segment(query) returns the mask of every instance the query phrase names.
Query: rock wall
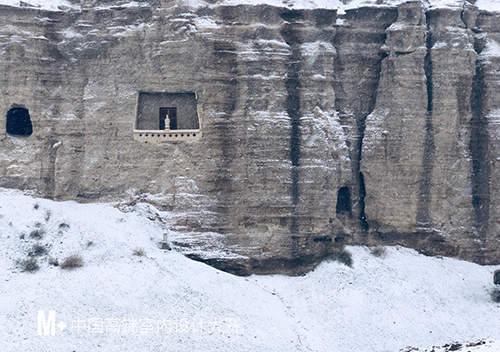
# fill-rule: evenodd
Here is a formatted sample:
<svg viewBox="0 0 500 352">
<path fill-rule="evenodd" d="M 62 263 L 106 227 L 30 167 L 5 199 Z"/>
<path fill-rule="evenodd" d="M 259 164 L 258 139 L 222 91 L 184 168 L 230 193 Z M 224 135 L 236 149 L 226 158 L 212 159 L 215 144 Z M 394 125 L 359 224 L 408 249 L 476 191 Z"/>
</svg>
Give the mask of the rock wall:
<svg viewBox="0 0 500 352">
<path fill-rule="evenodd" d="M 385 50 L 389 54 L 383 63 L 376 107 L 368 118 L 362 164 L 366 182 L 366 213 L 372 234 L 384 241 L 400 243 L 418 248 L 430 254 L 441 253 L 469 259 L 482 263 L 498 263 L 498 234 L 488 229 L 491 202 L 490 179 L 493 156 L 488 154 L 488 134 L 495 128 L 485 121 L 484 99 L 499 101 L 485 85 L 482 76 L 488 71 L 481 56 L 481 43 L 494 40 L 496 30 L 483 24 L 492 14 L 480 13 L 468 3 L 463 8 L 435 9 L 420 14 L 417 21 L 412 15 L 418 10 L 419 3 L 407 3 L 400 6 L 398 20 L 388 28 Z M 498 53 L 492 53 L 486 61 L 493 60 Z"/>
<path fill-rule="evenodd" d="M 450 255 L 482 263 L 499 263 L 496 167 L 498 100 L 499 14 L 479 10 L 468 2 L 459 7 L 424 9 L 419 1 L 393 6 L 361 7 L 338 14 L 336 10 L 319 9 L 299 10 L 263 5 L 183 7 L 166 2 L 151 1 L 119 6 L 82 6 L 80 10 L 53 11 L 0 6 L 0 85 L 0 186 L 34 190 L 40 195 L 59 200 L 98 201 L 102 200 L 147 201 L 170 213 L 169 224 L 175 231 L 173 244 L 188 255 L 237 274 L 281 272 L 297 274 L 307 270 L 342 244 L 403 244 L 431 254 Z M 133 141 L 139 92 L 196 93 L 202 138 L 194 141 L 155 144 Z M 5 131 L 7 111 L 15 106 L 29 109 L 34 131 L 30 137 L 12 136 Z"/>
</svg>

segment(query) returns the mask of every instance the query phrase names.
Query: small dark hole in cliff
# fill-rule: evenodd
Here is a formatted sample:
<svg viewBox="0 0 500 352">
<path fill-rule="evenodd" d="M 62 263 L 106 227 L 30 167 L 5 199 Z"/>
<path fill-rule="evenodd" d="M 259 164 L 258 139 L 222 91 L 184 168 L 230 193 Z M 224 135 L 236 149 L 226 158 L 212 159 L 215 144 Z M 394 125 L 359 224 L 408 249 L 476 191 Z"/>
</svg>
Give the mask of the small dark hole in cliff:
<svg viewBox="0 0 500 352">
<path fill-rule="evenodd" d="M 20 107 L 15 107 L 17 108 L 12 108 L 7 112 L 6 131 L 9 134 L 19 136 L 30 136 L 33 131 L 32 124 L 29 113 L 28 109 Z"/>
<path fill-rule="evenodd" d="M 283 13 L 282 12 L 281 17 L 282 19 L 289 22 L 293 22 L 294 21 L 302 18 L 303 16 L 301 12 L 295 11 L 287 11 Z"/>
<path fill-rule="evenodd" d="M 351 215 L 351 197 L 350 193 L 349 188 L 344 186 L 345 187 L 341 187 L 338 191 L 337 197 L 336 212 L 338 214 L 343 212 L 347 212 Z"/>
<path fill-rule="evenodd" d="M 332 242 L 332 238 L 328 236 L 320 236 L 322 237 L 317 237 L 313 239 L 313 242 L 328 242 L 328 243 Z"/>
</svg>

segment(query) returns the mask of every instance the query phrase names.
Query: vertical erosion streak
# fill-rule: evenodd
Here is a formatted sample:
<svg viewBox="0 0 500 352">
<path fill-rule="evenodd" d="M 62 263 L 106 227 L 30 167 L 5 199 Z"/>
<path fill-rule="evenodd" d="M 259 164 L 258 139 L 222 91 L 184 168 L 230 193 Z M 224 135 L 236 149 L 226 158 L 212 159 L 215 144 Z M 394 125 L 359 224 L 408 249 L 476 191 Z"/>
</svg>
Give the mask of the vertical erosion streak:
<svg viewBox="0 0 500 352">
<path fill-rule="evenodd" d="M 291 179 L 292 185 L 291 189 L 292 207 L 292 215 L 290 223 L 290 230 L 291 234 L 299 234 L 298 207 L 300 195 L 299 180 L 300 154 L 300 119 L 301 115 L 300 106 L 300 90 L 301 86 L 300 82 L 301 60 L 300 46 L 301 42 L 299 37 L 298 30 L 295 28 L 294 21 L 301 18 L 301 12 L 290 11 L 282 14 L 282 18 L 290 22 L 287 22 L 281 32 L 282 36 L 291 49 L 288 59 L 289 63 L 285 85 L 287 94 L 286 105 L 286 111 L 290 118 L 290 159 L 292 167 L 291 174 Z"/>
<path fill-rule="evenodd" d="M 471 97 L 471 105 L 472 117 L 470 121 L 471 129 L 471 137 L 469 147 L 472 160 L 472 173 L 471 177 L 472 189 L 472 204 L 474 212 L 474 228 L 475 234 L 479 240 L 476 254 L 474 260 L 479 263 L 483 262 L 484 246 L 488 230 L 489 220 L 491 167 L 488 156 L 488 144 L 489 146 L 488 125 L 484 110 L 484 99 L 486 94 L 485 81 L 482 62 L 479 58 L 476 61 L 476 71 L 473 79 Z M 475 49 L 479 57 L 482 48 L 483 42 L 476 38 L 475 43 Z"/>
<path fill-rule="evenodd" d="M 377 20 L 369 25 L 371 35 L 364 37 L 367 42 L 363 49 L 346 41 L 347 38 L 356 38 L 359 34 L 359 25 L 339 26 L 336 31 L 333 43 L 336 49 L 336 54 L 334 60 L 334 76 L 333 86 L 335 93 L 335 108 L 339 114 L 340 124 L 349 129 L 346 133 L 350 136 L 356 134 L 346 140 L 346 145 L 349 151 L 351 174 L 350 188 L 353 201 L 352 215 L 356 220 L 356 233 L 361 229 L 361 243 L 365 242 L 369 227 L 365 211 L 365 203 L 366 191 L 363 173 L 361 171 L 362 152 L 366 126 L 366 119 L 375 109 L 382 70 L 382 63 L 387 56 L 385 52 L 379 50 L 386 40 L 385 30 L 397 20 L 397 11 L 374 11 L 365 9 L 354 12 L 349 17 L 355 14 L 362 17 L 377 14 Z M 359 18 L 352 17 L 353 24 L 357 22 Z M 355 119 L 353 127 L 351 118 Z M 366 34 L 366 28 L 361 32 Z M 352 50 L 356 53 L 354 58 Z M 364 11 L 368 12 L 360 16 Z"/>
<path fill-rule="evenodd" d="M 424 70 L 426 78 L 427 94 L 427 106 L 425 126 L 425 138 L 422 163 L 422 175 L 420 179 L 418 207 L 417 212 L 417 226 L 423 230 L 429 230 L 432 226 L 432 221 L 430 215 L 431 196 L 432 174 L 434 163 L 435 146 L 433 124 L 433 83 L 432 79 L 433 72 L 431 52 L 432 44 L 432 37 L 430 25 L 430 13 L 426 12 L 427 31 L 426 44 L 427 51 L 424 60 Z"/>
<path fill-rule="evenodd" d="M 231 120 L 236 109 L 238 97 L 238 90 L 237 71 L 238 67 L 237 56 L 237 49 L 233 42 L 218 41 L 214 43 L 214 60 L 216 63 L 216 69 L 226 74 L 221 77 L 216 83 L 219 87 L 223 114 L 215 121 L 214 126 L 218 137 L 217 141 L 220 152 L 220 156 L 217 162 L 217 169 L 214 179 L 214 184 L 217 195 L 218 202 L 217 211 L 220 217 L 219 226 L 216 230 L 221 233 L 226 233 L 230 226 L 229 217 L 234 205 L 233 194 L 233 184 L 232 171 L 235 155 L 234 149 L 236 145 L 233 136 L 234 134 L 232 125 L 235 122 Z"/>
<path fill-rule="evenodd" d="M 291 176 L 292 184 L 292 199 L 293 211 L 290 230 L 292 234 L 298 233 L 299 230 L 298 225 L 298 218 L 299 188 L 300 147 L 300 97 L 299 93 L 300 87 L 300 83 L 298 78 L 289 78 L 286 80 L 287 96 L 287 112 L 290 117 L 291 128 L 290 137 L 290 158 L 292 166 L 292 172 Z"/>
<path fill-rule="evenodd" d="M 356 141 L 354 163 L 352 163 L 353 173 L 353 177 L 358 196 L 358 215 L 359 225 L 365 236 L 369 229 L 369 225 L 365 213 L 365 203 L 366 191 L 363 173 L 361 171 L 361 164 L 363 144 L 366 126 L 366 118 L 372 113 L 375 108 L 378 89 L 379 87 L 382 68 L 382 61 L 387 57 L 387 53 L 380 53 L 378 59 L 374 65 L 375 72 L 376 72 L 371 91 L 366 100 L 368 104 L 361 106 L 359 114 L 356 114 L 357 139 Z M 366 241 L 364 237 L 362 241 Z"/>
<path fill-rule="evenodd" d="M 359 221 L 360 219 L 360 225 L 363 232 L 365 233 L 369 230 L 369 226 L 366 218 L 365 211 L 365 200 L 366 192 L 363 173 L 361 171 L 358 173 L 359 179 L 359 198 L 360 216 Z"/>
</svg>

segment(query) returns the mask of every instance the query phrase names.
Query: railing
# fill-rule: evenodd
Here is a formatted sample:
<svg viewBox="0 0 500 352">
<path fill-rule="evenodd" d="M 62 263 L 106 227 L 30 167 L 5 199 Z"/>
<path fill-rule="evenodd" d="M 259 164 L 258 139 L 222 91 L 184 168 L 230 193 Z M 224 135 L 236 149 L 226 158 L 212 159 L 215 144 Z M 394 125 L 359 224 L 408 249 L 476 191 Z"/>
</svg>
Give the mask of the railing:
<svg viewBox="0 0 500 352">
<path fill-rule="evenodd" d="M 134 130 L 133 132 L 134 140 L 153 143 L 173 142 L 178 141 L 182 141 L 197 140 L 201 138 L 202 134 L 201 130 L 198 129 L 194 130 Z"/>
</svg>

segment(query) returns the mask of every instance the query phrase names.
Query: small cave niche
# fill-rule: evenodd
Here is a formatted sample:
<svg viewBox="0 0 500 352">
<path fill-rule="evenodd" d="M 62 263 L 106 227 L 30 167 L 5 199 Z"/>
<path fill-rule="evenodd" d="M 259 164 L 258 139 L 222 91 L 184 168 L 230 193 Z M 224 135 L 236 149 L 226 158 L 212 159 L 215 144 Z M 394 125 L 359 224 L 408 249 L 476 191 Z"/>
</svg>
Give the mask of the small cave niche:
<svg viewBox="0 0 500 352">
<path fill-rule="evenodd" d="M 6 130 L 7 134 L 25 137 L 30 136 L 33 132 L 32 122 L 30 117 L 29 110 L 25 108 L 21 107 L 14 107 L 9 109 L 6 116 Z"/>
<path fill-rule="evenodd" d="M 138 100 L 136 126 L 136 130 L 162 131 L 167 130 L 198 130 L 200 126 L 198 117 L 196 96 L 195 93 L 162 93 L 140 92 Z"/>
<path fill-rule="evenodd" d="M 340 214 L 345 212 L 351 215 L 351 197 L 350 192 L 348 187 L 344 186 L 340 188 L 339 189 L 337 195 L 336 214 Z"/>
</svg>

